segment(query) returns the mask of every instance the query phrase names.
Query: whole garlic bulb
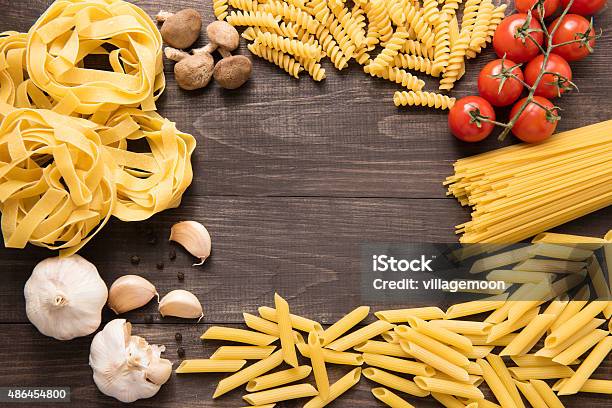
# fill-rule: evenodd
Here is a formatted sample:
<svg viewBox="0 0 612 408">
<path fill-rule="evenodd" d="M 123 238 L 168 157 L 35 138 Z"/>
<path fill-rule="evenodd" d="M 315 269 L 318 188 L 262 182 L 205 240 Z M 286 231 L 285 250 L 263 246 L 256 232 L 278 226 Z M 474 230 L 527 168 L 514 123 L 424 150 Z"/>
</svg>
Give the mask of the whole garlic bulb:
<svg viewBox="0 0 612 408">
<path fill-rule="evenodd" d="M 101 392 L 122 402 L 127 403 L 154 396 L 169 378 L 172 371 L 172 364 L 169 360 L 161 358 L 160 354 L 165 350 L 165 346 L 150 345 L 144 338 L 131 335 L 131 324 L 124 319 L 116 319 L 106 324 L 103 330 L 96 334 L 92 341 L 90 349 L 89 363 L 92 368 L 94 382 Z"/>
<path fill-rule="evenodd" d="M 101 324 L 101 311 L 107 300 L 108 292 L 106 285 L 99 275 L 97 269 L 94 265 L 77 254 L 62 258 L 58 257 L 47 258 L 36 265 L 24 288 L 27 317 L 42 334 L 61 340 L 68 340 L 93 333 Z"/>
</svg>

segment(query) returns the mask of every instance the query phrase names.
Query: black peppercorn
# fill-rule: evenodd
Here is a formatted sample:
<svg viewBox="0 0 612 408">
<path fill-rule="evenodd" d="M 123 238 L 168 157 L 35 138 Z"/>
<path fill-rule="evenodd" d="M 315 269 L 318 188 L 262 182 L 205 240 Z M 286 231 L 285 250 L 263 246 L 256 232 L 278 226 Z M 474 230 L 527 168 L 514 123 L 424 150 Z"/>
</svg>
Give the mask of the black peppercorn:
<svg viewBox="0 0 612 408">
<path fill-rule="evenodd" d="M 169 258 L 172 262 L 173 261 L 176 259 L 176 251 L 175 249 L 171 249 L 169 253 Z"/>
<path fill-rule="evenodd" d="M 181 342 L 182 340 L 182 334 L 177 332 L 175 335 L 175 338 L 176 342 Z"/>
<path fill-rule="evenodd" d="M 181 358 L 185 357 L 185 350 L 181 347 L 180 346 L 177 350 L 177 356 L 178 354 L 179 358 Z"/>
<path fill-rule="evenodd" d="M 156 265 L 157 269 L 162 270 L 164 267 L 164 263 L 162 262 L 158 262 Z"/>
<path fill-rule="evenodd" d="M 150 324 L 153 323 L 153 317 L 150 315 L 146 315 L 144 319 L 146 324 Z"/>
<path fill-rule="evenodd" d="M 184 273 L 182 272 L 178 272 L 177 275 L 177 277 L 179 281 L 183 281 L 184 279 Z"/>
<path fill-rule="evenodd" d="M 140 257 L 136 256 L 132 256 L 130 259 L 131 264 L 134 265 L 138 265 L 140 261 Z"/>
</svg>

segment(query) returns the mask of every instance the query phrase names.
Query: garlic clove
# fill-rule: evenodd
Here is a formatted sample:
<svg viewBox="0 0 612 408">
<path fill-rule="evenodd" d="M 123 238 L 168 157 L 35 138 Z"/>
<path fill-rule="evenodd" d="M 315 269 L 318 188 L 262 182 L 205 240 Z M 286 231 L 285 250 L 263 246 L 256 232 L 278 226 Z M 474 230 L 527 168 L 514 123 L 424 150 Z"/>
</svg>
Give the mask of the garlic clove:
<svg viewBox="0 0 612 408">
<path fill-rule="evenodd" d="M 199 318 L 203 317 L 203 312 L 201 304 L 195 295 L 185 290 L 173 290 L 162 298 L 159 304 L 159 312 L 164 316 L 171 316 L 185 318 Z"/>
<path fill-rule="evenodd" d="M 207 229 L 201 224 L 195 221 L 182 221 L 172 226 L 169 240 L 174 241 L 182 245 L 190 253 L 201 260 L 201 262 L 193 265 L 201 265 L 210 256 L 211 250 L 211 238 Z"/>
<path fill-rule="evenodd" d="M 169 360 L 160 358 L 155 361 L 151 362 L 145 372 L 145 376 L 147 380 L 157 385 L 163 385 L 169 378 L 172 372 L 172 364 Z"/>
<path fill-rule="evenodd" d="M 136 275 L 125 275 L 115 280 L 109 291 L 108 305 L 110 309 L 119 314 L 127 312 L 143 306 L 150 302 L 153 297 L 159 296 L 154 285 L 143 277 Z"/>
</svg>

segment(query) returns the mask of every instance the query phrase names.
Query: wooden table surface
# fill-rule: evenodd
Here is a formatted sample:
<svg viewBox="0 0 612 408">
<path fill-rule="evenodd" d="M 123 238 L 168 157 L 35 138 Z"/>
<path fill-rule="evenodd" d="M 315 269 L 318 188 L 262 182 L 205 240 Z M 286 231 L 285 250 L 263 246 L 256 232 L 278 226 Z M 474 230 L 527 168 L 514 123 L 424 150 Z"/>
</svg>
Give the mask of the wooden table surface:
<svg viewBox="0 0 612 408">
<path fill-rule="evenodd" d="M 125 315 L 134 325 L 134 333 L 168 346 L 166 357 L 177 363 L 175 332 L 182 333 L 187 358 L 206 358 L 218 344 L 201 342 L 198 337 L 210 324 L 240 325 L 242 312 L 255 312 L 258 305 L 272 305 L 274 290 L 289 300 L 293 311 L 329 324 L 361 303 L 359 287 L 359 255 L 361 243 L 404 242 L 456 242 L 452 226 L 464 222 L 470 213 L 446 196 L 440 182 L 450 173 L 455 159 L 494 149 L 502 144 L 493 137 L 484 143 L 468 145 L 456 141 L 448 132 L 445 113 L 423 108 L 396 109 L 391 100 L 395 85 L 366 76 L 354 62 L 349 69 L 338 72 L 327 62 L 328 79 L 318 84 L 306 77 L 296 81 L 267 62 L 255 59 L 253 77 L 244 88 L 226 92 L 213 84 L 202 91 L 184 92 L 175 85 L 171 64 L 166 63 L 167 90 L 159 102 L 160 113 L 197 138 L 198 144 L 193 159 L 195 178 L 181 205 L 139 224 L 113 221 L 80 253 L 95 264 L 108 285 L 123 274 L 139 274 L 154 282 L 161 294 L 180 287 L 195 292 L 205 308 L 205 318 L 198 324 L 158 316 L 155 303 Z M 25 251 L 0 249 L 0 270 L 4 279 L 0 287 L 0 386 L 71 386 L 73 403 L 80 407 L 117 406 L 118 402 L 101 394 L 93 383 L 88 358 L 91 336 L 64 343 L 43 336 L 26 320 L 22 288 L 36 262 L 52 254 L 44 249 L 28 247 Z M 608 10 L 594 20 L 604 31 L 594 56 L 573 65 L 575 81 L 580 89 L 558 102 L 564 110 L 559 131 L 610 119 L 612 43 L 608 25 L 612 23 L 612 13 Z M 233 392 L 213 403 L 210 398 L 219 375 L 174 375 L 156 397 L 133 404 L 144 407 L 239 407 L 241 392 Z M 197 219 L 207 226 L 213 237 L 213 254 L 203 267 L 192 267 L 193 258 L 176 246 L 167 242 L 170 226 L 179 220 Z M 3 12 L 0 29 L 26 31 L 51 2 L 47 0 L 0 1 Z M 556 231 L 601 236 L 612 226 L 611 207 L 560 227 Z M 187 6 L 197 8 L 208 22 L 213 20 L 210 1 L 166 0 L 136 2 L 153 16 L 160 8 L 176 10 Z M 489 49 L 481 57 L 468 63 L 466 76 L 451 94 L 458 97 L 476 93 L 476 76 L 484 64 L 495 57 Z M 359 386 L 331 405 L 335 407 L 375 406 L 370 381 L 362 379 Z M 595 394 L 566 399 L 568 407 L 586 403 L 593 407 L 610 407 L 610 399 Z M 609 357 L 598 374 L 610 379 L 612 364 Z M 408 399 L 419 407 L 436 406 L 431 400 Z M 374 307 L 415 306 L 408 299 L 404 305 L 379 304 Z M 143 259 L 137 267 L 129 262 L 134 254 Z M 331 379 L 348 370 L 333 367 Z M 177 260 L 169 261 L 168 252 L 176 247 Z M 108 310 L 104 311 L 104 322 L 114 318 Z M 155 244 L 148 243 L 150 234 L 158 238 Z M 184 272 L 184 281 L 177 280 L 177 272 Z M 426 79 L 428 89 L 434 89 L 435 83 Z M 162 271 L 155 267 L 158 262 L 165 263 Z M 249 54 L 243 43 L 239 53 Z M 291 402 L 280 407 L 297 407 Z"/>
</svg>

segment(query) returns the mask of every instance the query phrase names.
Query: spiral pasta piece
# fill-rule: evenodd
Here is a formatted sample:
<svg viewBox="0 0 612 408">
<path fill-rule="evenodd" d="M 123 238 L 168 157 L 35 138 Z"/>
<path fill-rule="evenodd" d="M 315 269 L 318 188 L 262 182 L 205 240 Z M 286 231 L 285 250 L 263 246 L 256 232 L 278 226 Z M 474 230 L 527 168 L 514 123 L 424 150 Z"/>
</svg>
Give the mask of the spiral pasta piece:
<svg viewBox="0 0 612 408">
<path fill-rule="evenodd" d="M 366 10 L 370 25 L 368 28 L 368 38 L 376 37 L 381 42 L 387 42 L 393 34 L 393 29 L 391 20 L 387 12 L 385 4 L 385 0 L 370 0 L 369 6 Z"/>
<path fill-rule="evenodd" d="M 365 34 L 357 19 L 349 12 L 348 8 L 344 7 L 343 4 L 339 4 L 333 5 L 330 8 L 332 12 L 349 37 L 356 48 L 361 47 L 365 39 Z"/>
<path fill-rule="evenodd" d="M 439 89 L 444 90 L 449 90 L 453 88 L 455 83 L 459 78 L 465 67 L 465 55 L 470 43 L 470 32 L 463 32 L 459 34 L 459 38 L 455 41 L 452 47 L 449 59 L 449 64 L 445 71 L 441 80 Z"/>
<path fill-rule="evenodd" d="M 407 91 L 398 92 L 400 91 L 394 93 L 393 101 L 396 106 L 422 106 L 445 110 L 446 109 L 451 109 L 456 100 L 445 95 L 427 92 L 417 91 Z"/>
<path fill-rule="evenodd" d="M 502 4 L 493 10 L 490 22 L 488 27 L 487 34 L 486 43 L 490 43 L 496 30 L 498 26 L 505 17 L 505 12 L 507 8 L 507 4 Z"/>
<path fill-rule="evenodd" d="M 353 55 L 356 48 L 355 44 L 353 42 L 338 20 L 337 20 L 333 14 L 329 14 L 327 20 L 322 23 L 329 31 L 337 43 L 342 52 L 346 57 L 351 58 Z"/>
<path fill-rule="evenodd" d="M 415 38 L 426 44 L 427 48 L 433 46 L 434 42 L 434 34 L 425 18 L 424 18 L 422 10 L 419 9 L 410 2 L 405 2 L 405 12 L 407 24 L 410 29 L 414 31 Z"/>
<path fill-rule="evenodd" d="M 413 70 L 422 72 L 431 75 L 433 63 L 430 59 L 418 56 L 406 54 L 399 54 L 394 57 L 393 66 L 400 68 Z"/>
<path fill-rule="evenodd" d="M 478 15 L 478 11 L 481 3 L 484 0 L 466 0 L 466 2 L 463 10 L 463 14 L 461 28 L 461 32 L 467 31 L 471 33 L 474 27 L 475 22 Z"/>
<path fill-rule="evenodd" d="M 247 47 L 252 53 L 276 65 L 294 77 L 299 79 L 299 74 L 303 69 L 300 63 L 299 63 L 294 59 L 287 55 L 274 49 L 265 46 L 257 42 L 250 44 Z"/>
<path fill-rule="evenodd" d="M 473 28 L 470 41 L 470 45 L 466 53 L 468 57 L 472 57 L 481 52 L 483 47 L 485 46 L 494 7 L 490 0 L 484 0 L 480 5 L 478 13 Z"/>
<path fill-rule="evenodd" d="M 303 67 L 306 72 L 312 77 L 314 81 L 321 81 L 326 78 L 325 70 L 316 60 L 303 58 L 298 56 L 296 59 Z"/>
<path fill-rule="evenodd" d="M 256 38 L 258 42 L 265 46 L 285 53 L 310 59 L 319 59 L 322 52 L 321 49 L 309 44 L 306 44 L 298 40 L 291 39 L 277 35 L 277 34 L 266 32 L 261 32 L 257 34 Z"/>
<path fill-rule="evenodd" d="M 26 64 L 30 79 L 39 88 L 56 100 L 71 98 L 78 114 L 91 114 L 100 110 L 111 111 L 125 105 L 141 106 L 143 110 L 155 110 L 155 101 L 165 87 L 162 59 L 162 38 L 151 18 L 140 8 L 121 0 L 60 0 L 53 3 L 29 30 L 27 40 Z M 91 53 L 107 55 L 112 71 L 84 68 L 84 59 Z M 103 45 L 115 47 L 113 51 L 107 52 Z"/>
<path fill-rule="evenodd" d="M 440 11 L 438 8 L 438 0 L 424 0 L 422 9 L 423 13 L 423 18 L 430 24 L 435 25 L 440 17 Z"/>
<path fill-rule="evenodd" d="M 448 15 L 444 13 L 440 15 L 440 16 L 435 28 L 434 65 L 433 63 L 431 75 L 437 77 L 445 70 L 449 63 L 450 53 L 450 32 Z"/>
<path fill-rule="evenodd" d="M 397 26 L 405 26 L 406 22 L 406 17 L 404 13 L 404 0 L 386 0 L 386 4 L 387 12 L 390 17 L 392 22 Z"/>
<path fill-rule="evenodd" d="M 226 17 L 226 21 L 233 26 L 253 26 L 274 28 L 278 30 L 280 29 L 279 25 L 280 17 L 263 11 L 233 11 Z"/>
<path fill-rule="evenodd" d="M 256 0 L 229 0 L 229 5 L 234 8 L 245 11 L 257 11 L 259 7 L 259 2 Z M 213 8 L 215 12 L 215 16 L 219 17 L 216 12 L 215 3 L 220 0 L 213 0 Z M 222 21 L 225 18 L 220 18 Z M 226 8 L 225 12 L 227 10 L 227 6 Z"/>
<path fill-rule="evenodd" d="M 425 82 L 417 77 L 409 73 L 402 69 L 395 67 L 388 67 L 381 72 L 375 73 L 371 73 L 371 75 L 377 77 L 385 79 L 395 83 L 399 84 L 404 87 L 414 91 L 420 91 L 425 87 Z"/>
<path fill-rule="evenodd" d="M 226 0 L 213 0 L 213 10 L 215 17 L 219 20 L 225 20 L 225 19 L 228 15 L 228 1 Z"/>
<path fill-rule="evenodd" d="M 399 51 L 402 47 L 404 42 L 408 37 L 408 32 L 404 27 L 399 27 L 395 32 L 387 43 L 384 49 L 378 54 L 374 60 L 364 67 L 364 71 L 367 73 L 374 74 L 382 73 L 386 68 L 392 64 L 396 55 L 398 55 Z"/>
<path fill-rule="evenodd" d="M 462 3 L 462 0 L 445 0 L 443 5 L 442 6 L 440 11 L 444 13 L 445 13 L 451 17 L 456 15 L 461 3 Z"/>
<path fill-rule="evenodd" d="M 418 41 L 412 40 L 406 40 L 403 45 L 402 51 L 405 53 L 423 57 L 433 59 L 434 57 L 434 49 L 426 46 L 422 43 Z"/>
</svg>

